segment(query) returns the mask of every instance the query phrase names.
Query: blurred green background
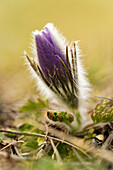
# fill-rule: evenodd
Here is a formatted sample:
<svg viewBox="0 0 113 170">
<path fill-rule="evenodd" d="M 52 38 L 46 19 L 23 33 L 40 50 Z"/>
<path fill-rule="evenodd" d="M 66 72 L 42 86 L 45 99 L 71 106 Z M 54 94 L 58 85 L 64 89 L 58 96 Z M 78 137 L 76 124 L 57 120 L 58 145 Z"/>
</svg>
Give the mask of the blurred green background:
<svg viewBox="0 0 113 170">
<path fill-rule="evenodd" d="M 89 79 L 92 85 L 93 93 L 95 95 L 108 95 L 111 93 L 113 86 L 113 21 L 113 0 L 106 1 L 108 0 L 0 0 L 0 93 L 2 97 L 8 100 L 19 99 L 32 92 L 32 90 L 36 88 L 36 86 L 31 79 L 31 77 L 24 63 L 24 59 L 22 57 L 25 49 L 30 55 L 31 32 L 36 29 L 41 30 L 46 23 L 50 22 L 54 23 L 67 39 L 70 43 L 74 40 L 80 40 L 79 44 L 83 54 L 84 66 L 87 70 Z"/>
</svg>

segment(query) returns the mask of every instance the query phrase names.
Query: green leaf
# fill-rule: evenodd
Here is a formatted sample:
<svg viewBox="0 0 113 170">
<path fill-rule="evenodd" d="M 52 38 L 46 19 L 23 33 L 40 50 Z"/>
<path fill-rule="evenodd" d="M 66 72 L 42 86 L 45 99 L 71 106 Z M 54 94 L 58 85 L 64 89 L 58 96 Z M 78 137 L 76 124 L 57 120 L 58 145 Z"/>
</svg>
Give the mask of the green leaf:
<svg viewBox="0 0 113 170">
<path fill-rule="evenodd" d="M 19 128 L 20 131 L 30 131 L 33 127 L 34 126 L 28 123 L 25 124 L 22 124 Z"/>
<path fill-rule="evenodd" d="M 19 111 L 20 112 L 26 112 L 31 111 L 35 111 L 39 109 L 48 107 L 48 100 L 43 101 L 41 100 L 34 101 L 28 100 L 25 105 L 20 108 Z"/>
</svg>

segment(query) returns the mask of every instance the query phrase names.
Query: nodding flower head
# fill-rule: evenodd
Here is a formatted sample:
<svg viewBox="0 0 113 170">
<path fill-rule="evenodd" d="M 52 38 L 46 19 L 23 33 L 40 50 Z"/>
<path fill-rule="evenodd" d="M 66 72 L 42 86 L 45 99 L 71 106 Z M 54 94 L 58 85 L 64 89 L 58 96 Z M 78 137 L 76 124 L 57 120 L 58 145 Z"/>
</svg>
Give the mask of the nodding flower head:
<svg viewBox="0 0 113 170">
<path fill-rule="evenodd" d="M 88 85 L 87 81 L 84 76 L 83 69 L 79 60 L 77 49 L 77 44 L 74 42 L 72 47 L 68 46 L 65 42 L 64 38 L 59 34 L 57 30 L 53 25 L 54 24 L 47 24 L 44 29 L 45 30 L 37 31 L 33 32 L 33 35 L 35 43 L 35 52 L 36 54 L 35 61 L 28 57 L 27 53 L 26 56 L 31 66 L 36 73 L 39 78 L 46 86 L 47 87 L 71 108 L 75 108 L 77 109 L 80 104 L 80 103 L 84 103 L 88 96 Z M 44 90 L 47 91 L 47 88 Z"/>
</svg>

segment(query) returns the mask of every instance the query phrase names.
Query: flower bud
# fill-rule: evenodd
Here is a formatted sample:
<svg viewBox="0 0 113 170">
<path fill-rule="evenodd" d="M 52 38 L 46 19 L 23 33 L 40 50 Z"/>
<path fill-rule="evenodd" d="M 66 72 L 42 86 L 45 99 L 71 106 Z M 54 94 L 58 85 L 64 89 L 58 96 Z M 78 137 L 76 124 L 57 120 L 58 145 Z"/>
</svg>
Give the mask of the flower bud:
<svg viewBox="0 0 113 170">
<path fill-rule="evenodd" d="M 70 108 L 77 109 L 78 107 L 82 108 L 82 112 L 84 111 L 83 108 L 85 108 L 87 101 L 89 97 L 89 84 L 84 74 L 84 70 L 81 64 L 79 57 L 79 52 L 78 47 L 76 42 L 74 42 L 72 47 L 68 46 L 61 34 L 59 34 L 57 30 L 54 26 L 53 24 L 47 24 L 44 30 L 38 31 L 33 32 L 35 51 L 36 57 L 35 55 L 35 60 L 30 59 L 26 53 L 27 58 L 29 63 L 37 75 L 38 77 L 38 81 L 40 81 L 41 79 L 43 85 L 39 85 L 42 87 L 44 85 L 43 91 L 45 91 L 45 93 L 52 91 L 52 94 L 55 94 L 60 101 L 62 101 Z"/>
</svg>

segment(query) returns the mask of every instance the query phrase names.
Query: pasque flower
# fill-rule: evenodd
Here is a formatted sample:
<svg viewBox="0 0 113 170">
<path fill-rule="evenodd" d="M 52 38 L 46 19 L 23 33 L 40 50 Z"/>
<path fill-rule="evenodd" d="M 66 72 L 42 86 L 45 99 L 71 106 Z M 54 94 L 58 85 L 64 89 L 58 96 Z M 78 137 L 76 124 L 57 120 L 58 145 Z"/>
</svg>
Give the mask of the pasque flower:
<svg viewBox="0 0 113 170">
<path fill-rule="evenodd" d="M 78 54 L 79 54 L 78 47 L 76 42 L 73 43 L 72 47 L 67 44 L 64 37 L 58 33 L 57 29 L 55 28 L 53 24 L 47 24 L 44 29 L 45 30 L 37 31 L 33 32 L 33 36 L 35 49 L 35 62 L 33 59 L 29 58 L 27 54 L 26 55 L 27 58 L 30 64 L 33 69 L 37 74 L 38 78 L 54 93 L 52 94 L 56 94 L 62 101 L 66 103 L 69 107 L 77 109 L 79 105 L 84 104 L 85 104 L 86 99 L 88 98 L 89 84 L 86 79 L 84 75 L 84 71 L 81 65 Z M 44 90 L 47 91 L 47 88 Z"/>
</svg>

